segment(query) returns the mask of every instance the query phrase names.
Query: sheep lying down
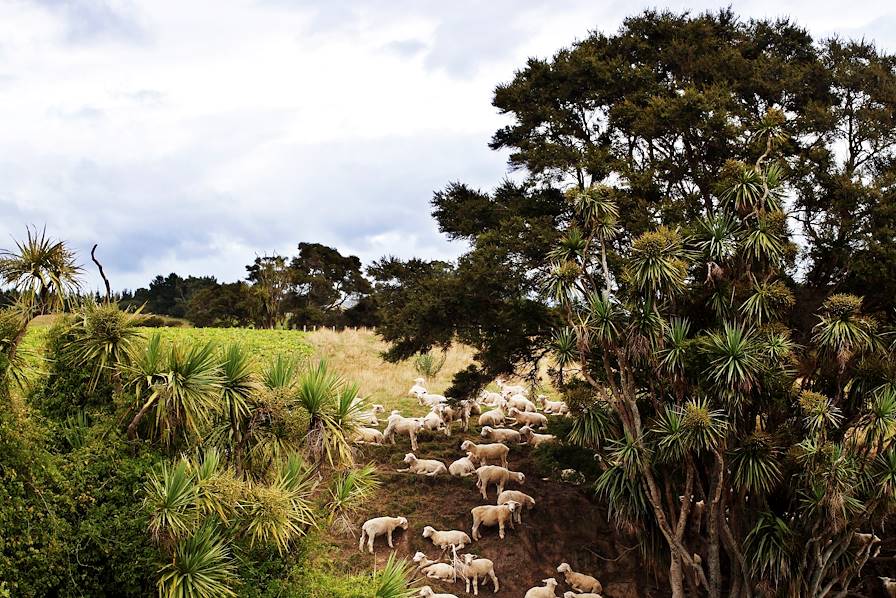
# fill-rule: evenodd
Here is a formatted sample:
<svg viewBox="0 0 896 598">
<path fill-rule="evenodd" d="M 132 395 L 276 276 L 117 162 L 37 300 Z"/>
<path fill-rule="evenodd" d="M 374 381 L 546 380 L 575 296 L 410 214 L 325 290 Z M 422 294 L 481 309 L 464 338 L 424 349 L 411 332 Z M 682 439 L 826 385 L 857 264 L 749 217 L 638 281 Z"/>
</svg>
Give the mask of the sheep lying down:
<svg viewBox="0 0 896 598">
<path fill-rule="evenodd" d="M 589 575 L 573 571 L 571 567 L 568 563 L 561 563 L 556 570 L 560 573 L 563 573 L 566 581 L 572 588 L 578 592 L 589 592 L 599 594 L 602 590 L 602 584 L 595 578 Z"/>
<path fill-rule="evenodd" d="M 398 469 L 397 471 L 402 472 L 406 471 L 420 475 L 425 475 L 429 477 L 434 477 L 441 474 L 447 474 L 448 470 L 442 462 L 435 460 L 419 459 L 412 453 L 407 453 L 403 461 L 404 463 L 408 464 L 408 468 Z"/>
</svg>

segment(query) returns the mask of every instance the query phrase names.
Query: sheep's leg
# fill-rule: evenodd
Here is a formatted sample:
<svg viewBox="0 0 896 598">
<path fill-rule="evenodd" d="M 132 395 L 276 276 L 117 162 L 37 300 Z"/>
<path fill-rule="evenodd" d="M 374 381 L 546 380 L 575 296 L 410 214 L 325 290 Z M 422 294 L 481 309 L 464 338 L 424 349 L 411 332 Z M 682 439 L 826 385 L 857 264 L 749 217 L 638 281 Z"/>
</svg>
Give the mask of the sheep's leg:
<svg viewBox="0 0 896 598">
<path fill-rule="evenodd" d="M 374 554 L 374 545 L 375 535 L 368 534 L 368 550 L 370 554 Z"/>
<path fill-rule="evenodd" d="M 499 496 L 504 490 L 504 484 L 503 482 L 499 482 L 497 486 L 497 492 Z"/>
<path fill-rule="evenodd" d="M 504 540 L 505 536 L 505 525 L 503 520 L 499 521 L 499 538 Z"/>
<path fill-rule="evenodd" d="M 472 539 L 475 541 L 479 539 L 480 538 L 478 530 L 479 530 L 480 521 L 478 520 L 474 520 L 472 530 Z"/>
<path fill-rule="evenodd" d="M 362 532 L 359 541 L 359 551 L 363 552 L 363 546 L 365 538 L 365 532 L 362 528 Z"/>
<path fill-rule="evenodd" d="M 487 495 L 487 486 L 488 486 L 487 482 L 484 482 L 480 488 L 481 490 L 482 497 L 487 500 L 488 496 Z"/>
<path fill-rule="evenodd" d="M 494 592 L 497 593 L 499 590 L 499 584 L 498 579 L 493 569 L 489 573 L 489 574 L 493 583 L 494 588 Z"/>
<path fill-rule="evenodd" d="M 415 433 L 410 433 L 410 438 L 412 450 L 416 452 L 418 449 L 417 441 Z"/>
<path fill-rule="evenodd" d="M 392 535 L 392 530 L 390 529 L 387 533 L 388 546 L 391 548 L 394 548 L 393 544 Z"/>
</svg>

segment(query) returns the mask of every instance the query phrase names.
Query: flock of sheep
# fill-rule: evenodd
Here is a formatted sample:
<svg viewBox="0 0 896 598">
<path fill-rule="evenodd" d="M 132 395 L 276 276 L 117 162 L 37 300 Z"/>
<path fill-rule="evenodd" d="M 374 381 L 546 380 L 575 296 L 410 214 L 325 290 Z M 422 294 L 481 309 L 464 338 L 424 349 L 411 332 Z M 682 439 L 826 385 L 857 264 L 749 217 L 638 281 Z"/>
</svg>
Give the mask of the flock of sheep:
<svg viewBox="0 0 896 598">
<path fill-rule="evenodd" d="M 408 393 L 430 408 L 429 413 L 422 417 L 404 417 L 397 410 L 389 414 L 384 432 L 372 427 L 360 428 L 355 442 L 378 444 L 395 443 L 395 435 L 408 435 L 412 451 L 403 458 L 407 466 L 399 471 L 432 477 L 443 475 L 477 477 L 476 485 L 484 500 L 488 500 L 488 487 L 496 486 L 497 503 L 474 507 L 471 511 L 472 519 L 471 536 L 460 530 L 439 531 L 428 525 L 423 530 L 423 537 L 431 540 L 434 546 L 442 550 L 442 557 L 451 549 L 451 562 L 430 560 L 423 552 L 417 552 L 413 559 L 421 573 L 428 578 L 456 583 L 460 577 L 465 583 L 465 592 L 477 595 L 480 582 L 484 585 L 490 581 L 495 593 L 500 590 L 493 560 L 469 553 L 458 556 L 457 551 L 481 538 L 480 527 L 498 527 L 500 539 L 505 539 L 505 528 L 521 524 L 523 511 L 534 509 L 536 502 L 534 498 L 518 490 L 504 490 L 509 483 L 525 484 L 525 474 L 508 469 L 509 443 L 537 445 L 558 441 L 555 436 L 534 431 L 547 428 L 547 415 L 568 415 L 569 411 L 565 403 L 538 396 L 535 403 L 528 399 L 526 387 L 511 385 L 498 378 L 499 393 L 485 391 L 475 400 L 462 401 L 450 406 L 445 397 L 429 393 L 419 377 Z M 467 454 L 447 466 L 442 461 L 417 458 L 417 434 L 424 430 L 440 432 L 450 437 L 452 424 L 457 420 L 467 432 L 470 419 L 477 415 L 482 435 L 489 443 L 477 444 L 465 439 L 459 448 Z M 359 546 L 362 552 L 366 541 L 368 551 L 373 554 L 375 538 L 383 535 L 392 549 L 395 529 L 408 530 L 408 518 L 384 516 L 371 519 L 363 523 Z M 574 571 L 568 563 L 561 563 L 557 568 L 573 591 L 564 592 L 564 598 L 600 598 L 601 584 L 595 577 Z M 528 589 L 524 598 L 556 598 L 557 580 L 552 577 L 542 581 L 543 585 Z M 376 405 L 361 417 L 367 425 L 379 425 L 378 415 L 386 412 L 382 405 Z M 451 594 L 436 594 L 429 585 L 420 589 L 420 598 L 458 598 Z"/>
</svg>

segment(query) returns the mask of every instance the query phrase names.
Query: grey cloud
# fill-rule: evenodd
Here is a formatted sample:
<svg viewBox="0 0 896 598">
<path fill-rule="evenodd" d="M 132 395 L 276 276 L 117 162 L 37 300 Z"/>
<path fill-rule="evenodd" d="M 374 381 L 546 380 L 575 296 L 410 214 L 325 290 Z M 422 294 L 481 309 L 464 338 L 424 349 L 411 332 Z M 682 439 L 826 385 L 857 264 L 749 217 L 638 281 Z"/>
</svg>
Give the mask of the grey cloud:
<svg viewBox="0 0 896 598">
<path fill-rule="evenodd" d="M 37 4 L 44 7 L 60 16 L 66 24 L 66 41 L 77 44 L 109 39 L 134 43 L 146 40 L 147 33 L 138 20 L 136 9 L 130 4 L 117 3 L 113 6 L 108 0 L 31 0 Z"/>
<path fill-rule="evenodd" d="M 388 51 L 393 52 L 403 57 L 409 58 L 415 56 L 425 49 L 426 45 L 423 41 L 415 39 L 409 39 L 405 40 L 397 40 L 389 43 L 384 46 L 384 49 Z"/>
</svg>

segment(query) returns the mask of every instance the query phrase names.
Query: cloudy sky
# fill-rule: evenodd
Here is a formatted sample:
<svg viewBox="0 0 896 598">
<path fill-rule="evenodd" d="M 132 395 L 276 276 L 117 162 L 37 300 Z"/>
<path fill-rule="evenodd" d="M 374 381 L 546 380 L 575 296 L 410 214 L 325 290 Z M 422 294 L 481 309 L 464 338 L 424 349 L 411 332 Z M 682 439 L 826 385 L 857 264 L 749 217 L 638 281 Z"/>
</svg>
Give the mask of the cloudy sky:
<svg viewBox="0 0 896 598">
<path fill-rule="evenodd" d="M 453 258 L 460 249 L 440 237 L 428 212 L 432 191 L 455 179 L 488 189 L 506 173 L 506 156 L 489 150 L 486 142 L 503 120 L 489 104 L 495 83 L 508 80 L 528 56 L 546 56 L 592 30 L 615 31 L 625 16 L 655 3 L 611 0 L 481 0 L 143 0 L 0 0 L 0 247 L 6 247 L 31 223 L 73 243 L 89 263 L 88 249 L 95 241 L 115 288 L 142 286 L 156 273 L 213 274 L 224 280 L 237 280 L 257 253 L 290 253 L 299 241 L 325 242 L 369 261 L 383 255 Z M 789 15 L 816 34 L 871 38 L 888 51 L 896 51 L 896 5 L 888 1 L 837 0 L 732 2 L 743 17 Z M 725 3 L 660 3 L 672 9 L 716 9 Z M 91 268 L 89 284 L 97 284 Z"/>
</svg>

